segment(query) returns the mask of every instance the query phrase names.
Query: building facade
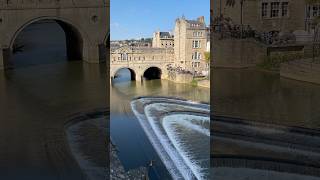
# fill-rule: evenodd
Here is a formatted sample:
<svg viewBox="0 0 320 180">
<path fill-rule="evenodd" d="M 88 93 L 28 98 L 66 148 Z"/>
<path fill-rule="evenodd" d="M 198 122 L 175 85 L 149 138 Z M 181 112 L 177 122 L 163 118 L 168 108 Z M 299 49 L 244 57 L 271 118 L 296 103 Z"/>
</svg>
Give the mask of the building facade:
<svg viewBox="0 0 320 180">
<path fill-rule="evenodd" d="M 118 62 L 126 62 L 126 61 L 135 63 L 133 62 L 145 63 L 153 61 L 172 61 L 173 59 L 173 49 L 171 48 L 158 48 L 142 47 L 122 46 L 122 47 L 111 49 L 111 63 Z"/>
<path fill-rule="evenodd" d="M 174 46 L 174 36 L 169 32 L 162 32 L 158 31 L 153 33 L 152 47 L 157 48 L 173 48 Z"/>
<path fill-rule="evenodd" d="M 236 24 L 250 25 L 254 29 L 260 31 L 275 31 L 292 32 L 297 30 L 301 30 L 309 32 L 313 30 L 315 26 L 314 23 L 314 19 L 320 15 L 320 3 L 309 3 L 304 0 L 247 0 L 243 1 L 243 4 L 239 3 L 242 1 L 235 1 L 235 3 L 228 3 L 227 4 L 228 0 L 214 0 L 213 11 L 213 16 L 217 17 L 222 15 L 222 16 L 231 18 L 233 23 Z"/>
<path fill-rule="evenodd" d="M 205 52 L 210 51 L 210 37 L 208 34 L 209 30 L 206 26 L 203 15 L 195 20 L 188 20 L 183 17 L 176 20 L 174 35 L 168 32 L 162 32 L 158 31 L 153 34 L 152 47 L 141 47 L 133 46 L 129 44 L 121 42 L 114 42 L 112 43 L 110 56 L 111 64 L 116 64 L 122 62 L 135 63 L 139 64 L 157 61 L 162 62 L 170 62 L 171 66 L 172 67 L 199 74 L 203 73 L 203 71 L 208 71 L 208 63 L 205 59 Z"/>
<path fill-rule="evenodd" d="M 207 68 L 207 64 L 205 60 L 205 53 L 207 49 L 207 41 L 209 41 L 207 34 L 207 30 L 203 15 L 195 20 L 188 20 L 183 17 L 177 19 L 175 25 L 174 35 L 174 39 L 175 47 L 174 45 L 175 65 L 176 67 L 180 67 L 185 70 L 201 72 Z"/>
</svg>

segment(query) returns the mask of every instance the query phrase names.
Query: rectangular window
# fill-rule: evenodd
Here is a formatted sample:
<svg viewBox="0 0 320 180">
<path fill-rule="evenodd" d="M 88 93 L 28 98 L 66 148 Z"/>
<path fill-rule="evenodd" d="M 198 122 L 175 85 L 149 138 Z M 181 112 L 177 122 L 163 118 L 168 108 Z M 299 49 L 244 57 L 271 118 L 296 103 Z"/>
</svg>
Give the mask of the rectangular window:
<svg viewBox="0 0 320 180">
<path fill-rule="evenodd" d="M 307 18 L 310 18 L 310 14 L 311 10 L 310 4 L 307 8 L 307 10 L 306 14 Z"/>
<path fill-rule="evenodd" d="M 312 12 L 312 16 L 315 17 L 319 16 L 319 5 L 313 5 Z"/>
<path fill-rule="evenodd" d="M 279 8 L 280 2 L 272 2 L 271 5 L 271 15 L 269 16 L 274 17 L 278 17 L 279 15 Z"/>
<path fill-rule="evenodd" d="M 290 3 L 286 2 L 282 2 L 282 7 L 281 8 L 282 14 L 281 12 L 282 16 L 283 17 L 287 17 L 288 15 L 288 4 Z"/>
<path fill-rule="evenodd" d="M 262 3 L 261 16 L 263 17 L 267 17 L 268 13 L 267 15 L 268 9 L 268 3 Z"/>
<path fill-rule="evenodd" d="M 193 48 L 200 48 L 200 41 L 198 40 L 194 40 L 193 43 Z"/>
</svg>

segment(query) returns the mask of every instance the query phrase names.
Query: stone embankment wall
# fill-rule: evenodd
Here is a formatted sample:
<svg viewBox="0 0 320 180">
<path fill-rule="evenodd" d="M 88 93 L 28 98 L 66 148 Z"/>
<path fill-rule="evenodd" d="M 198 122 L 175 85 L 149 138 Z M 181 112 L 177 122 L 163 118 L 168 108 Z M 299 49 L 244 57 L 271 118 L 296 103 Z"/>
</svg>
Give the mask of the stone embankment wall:
<svg viewBox="0 0 320 180">
<path fill-rule="evenodd" d="M 254 66 L 258 63 L 263 61 L 264 58 L 267 54 L 267 47 L 260 43 L 252 39 L 220 39 L 219 35 L 216 34 L 212 37 L 214 38 L 213 49 L 213 63 L 212 63 L 214 67 L 237 68 L 242 68 L 247 67 Z"/>
<path fill-rule="evenodd" d="M 280 69 L 280 76 L 288 78 L 313 83 L 320 84 L 320 59 L 313 61 L 311 57 L 310 59 L 303 59 L 299 60 L 291 61 L 287 63 L 282 63 Z"/>
<path fill-rule="evenodd" d="M 169 71 L 168 74 L 169 75 L 165 78 L 176 83 L 191 83 L 193 79 L 193 75 L 191 74 L 183 73 L 179 73 L 175 71 Z"/>
<path fill-rule="evenodd" d="M 202 81 L 198 81 L 197 85 L 201 87 L 211 88 L 210 87 L 210 80 L 200 80 Z"/>
</svg>

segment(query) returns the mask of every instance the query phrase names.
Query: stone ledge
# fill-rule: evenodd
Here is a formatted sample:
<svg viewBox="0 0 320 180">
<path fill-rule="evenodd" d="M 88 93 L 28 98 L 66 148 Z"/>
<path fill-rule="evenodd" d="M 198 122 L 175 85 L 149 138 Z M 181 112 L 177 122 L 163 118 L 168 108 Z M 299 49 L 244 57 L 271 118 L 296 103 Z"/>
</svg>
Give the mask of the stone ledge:
<svg viewBox="0 0 320 180">
<path fill-rule="evenodd" d="M 281 64 L 280 71 L 280 76 L 283 77 L 296 80 L 308 82 L 318 84 L 320 84 L 320 63 L 318 63 L 312 62 L 312 59 L 300 59 L 302 60 L 297 60 L 292 62 L 286 63 Z"/>
</svg>

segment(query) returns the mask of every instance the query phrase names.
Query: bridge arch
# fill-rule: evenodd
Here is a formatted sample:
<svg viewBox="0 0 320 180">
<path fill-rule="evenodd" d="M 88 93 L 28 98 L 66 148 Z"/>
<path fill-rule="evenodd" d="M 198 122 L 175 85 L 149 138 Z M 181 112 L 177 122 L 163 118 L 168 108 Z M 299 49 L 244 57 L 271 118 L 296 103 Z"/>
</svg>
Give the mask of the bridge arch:
<svg viewBox="0 0 320 180">
<path fill-rule="evenodd" d="M 117 74 L 120 70 L 126 69 L 130 71 L 131 80 L 133 81 L 136 80 L 136 71 L 134 69 L 127 67 L 123 67 L 116 69 L 114 72 L 112 77 L 115 78 L 116 78 Z"/>
<path fill-rule="evenodd" d="M 148 80 L 155 79 L 161 79 L 162 73 L 162 71 L 160 67 L 155 66 L 151 66 L 146 68 L 145 69 L 143 72 L 143 77 Z"/>
<path fill-rule="evenodd" d="M 18 36 L 25 28 L 34 23 L 46 20 L 52 20 L 56 22 L 63 30 L 65 34 L 68 60 L 83 60 L 86 55 L 85 47 L 87 47 L 90 43 L 90 39 L 89 39 L 87 34 L 81 28 L 81 27 L 69 20 L 68 19 L 54 16 L 41 16 L 43 17 L 39 17 L 31 19 L 27 21 L 23 24 L 18 26 L 17 28 L 11 36 L 9 36 L 9 48 L 7 54 L 8 55 L 4 57 L 8 59 L 3 59 L 7 62 L 13 50 L 13 46 Z"/>
</svg>

